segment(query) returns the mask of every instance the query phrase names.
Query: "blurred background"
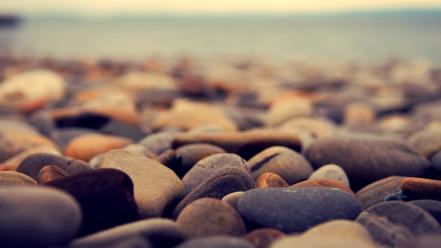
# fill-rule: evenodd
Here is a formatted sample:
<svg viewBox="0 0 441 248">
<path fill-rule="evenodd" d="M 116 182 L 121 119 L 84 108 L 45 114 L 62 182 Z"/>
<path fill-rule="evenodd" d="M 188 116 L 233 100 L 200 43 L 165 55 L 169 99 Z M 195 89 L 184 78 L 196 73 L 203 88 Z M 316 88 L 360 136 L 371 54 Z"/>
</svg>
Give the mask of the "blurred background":
<svg viewBox="0 0 441 248">
<path fill-rule="evenodd" d="M 27 56 L 63 58 L 112 58 L 137 60 L 152 56 L 174 57 L 183 55 L 210 58 L 238 56 L 243 57 L 257 57 L 266 59 L 307 58 L 325 58 L 359 60 L 376 62 L 392 58 L 412 59 L 425 58 L 437 64 L 441 63 L 441 2 L 437 0 L 386 0 L 382 1 L 362 0 L 313 0 L 309 1 L 297 0 L 231 0 L 215 1 L 193 0 L 166 0 L 158 1 L 128 0 L 0 0 L 0 53 L 18 56 Z"/>
</svg>

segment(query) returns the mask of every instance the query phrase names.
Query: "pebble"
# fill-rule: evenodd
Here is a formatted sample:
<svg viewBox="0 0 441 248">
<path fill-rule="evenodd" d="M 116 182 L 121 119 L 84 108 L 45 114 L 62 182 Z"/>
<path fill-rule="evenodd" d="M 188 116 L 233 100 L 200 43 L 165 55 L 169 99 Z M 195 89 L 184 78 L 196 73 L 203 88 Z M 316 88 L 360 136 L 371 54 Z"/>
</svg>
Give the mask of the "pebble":
<svg viewBox="0 0 441 248">
<path fill-rule="evenodd" d="M 339 164 L 347 174 L 353 188 L 357 189 L 375 181 L 390 176 L 412 176 L 416 177 L 423 176 L 429 167 L 429 163 L 426 158 L 405 143 L 397 141 L 377 138 L 365 138 L 367 139 L 355 138 L 334 137 L 317 140 L 308 147 L 305 152 L 305 156 L 316 169 L 326 164 L 332 163 Z"/>
<path fill-rule="evenodd" d="M 29 156 L 21 162 L 19 166 L 17 167 L 17 171 L 27 175 L 37 180 L 39 172 L 42 168 L 48 165 L 55 166 L 60 168 L 67 172 L 68 174 L 72 175 L 89 171 L 92 169 L 88 164 L 83 161 L 52 154 L 42 153 L 34 154 Z"/>
<path fill-rule="evenodd" d="M 259 176 L 256 181 L 256 187 L 259 188 L 264 188 L 283 187 L 288 187 L 289 185 L 284 179 L 277 174 L 270 172 L 266 172 Z"/>
<path fill-rule="evenodd" d="M 135 202 L 133 191 L 133 184 L 130 178 L 124 172 L 113 169 L 98 169 L 88 172 L 66 177 L 48 182 L 47 185 L 60 189 L 69 193 L 77 200 L 81 207 L 83 215 L 82 227 L 79 233 L 85 234 L 94 232 L 117 225 L 133 221 L 137 218 L 137 206 Z"/>
<path fill-rule="evenodd" d="M 232 167 L 236 167 L 244 170 L 249 171 L 245 161 L 240 156 L 233 154 L 216 154 L 207 157 L 201 160 L 194 165 L 185 175 L 182 179 L 182 183 L 184 184 L 185 190 L 186 195 L 194 189 L 209 177 L 219 171 L 225 168 Z"/>
<path fill-rule="evenodd" d="M 242 239 L 234 237 L 224 236 L 216 236 L 214 237 L 210 237 L 194 239 L 187 241 L 176 247 L 177 248 L 203 248 L 201 247 L 208 248 L 253 248 L 253 245 L 246 241 Z"/>
<path fill-rule="evenodd" d="M 117 150 L 104 154 L 99 165 L 99 168 L 112 168 L 121 170 L 129 176 L 133 182 L 134 186 L 134 194 L 138 209 L 139 214 L 143 217 L 158 217 L 162 215 L 164 209 L 169 203 L 182 196 L 184 187 L 181 181 L 174 172 L 165 166 L 155 161 L 137 153 L 131 153 L 127 151 Z"/>
<path fill-rule="evenodd" d="M 61 152 L 56 147 L 48 146 L 42 145 L 44 146 L 37 146 L 25 149 L 21 152 L 15 155 L 0 163 L 0 170 L 9 170 L 13 171 L 17 170 L 17 168 L 24 159 L 31 155 L 39 153 L 47 153 L 57 155 L 61 155 Z"/>
<path fill-rule="evenodd" d="M 40 169 L 37 179 L 37 182 L 40 184 L 47 183 L 54 180 L 61 179 L 69 175 L 68 174 L 68 173 L 62 169 L 58 167 L 49 165 L 48 166 L 44 166 L 44 167 Z"/>
<path fill-rule="evenodd" d="M 435 153 L 431 158 L 430 163 L 431 161 L 431 166 L 436 172 L 440 173 L 441 171 L 441 151 L 439 151 Z"/>
<path fill-rule="evenodd" d="M 365 209 L 382 202 L 386 200 L 388 197 L 393 196 L 399 193 L 401 189 L 402 181 L 404 177 L 392 176 L 377 181 L 370 184 L 366 186 L 360 190 L 356 193 L 356 197 L 361 203 Z"/>
<path fill-rule="evenodd" d="M 26 186 L 10 187 L 4 186 L 0 188 L 0 230 L 0 246 L 5 247 L 36 247 L 40 246 L 44 247 L 60 245 L 68 241 L 76 235 L 81 223 L 82 217 L 80 206 L 72 197 L 61 191 L 44 187 Z"/>
<path fill-rule="evenodd" d="M 231 206 L 235 209 L 237 210 L 238 209 L 237 206 L 238 201 L 240 198 L 246 192 L 242 191 L 238 191 L 226 195 L 222 198 L 222 202 L 223 201 Z"/>
<path fill-rule="evenodd" d="M 341 190 L 350 194 L 354 194 L 354 193 L 349 187 L 344 184 L 337 181 L 326 179 L 310 179 L 295 184 L 289 187 L 291 188 L 295 188 L 312 187 L 325 187 L 337 189 Z"/>
<path fill-rule="evenodd" d="M 437 221 L 428 213 L 422 209 L 412 204 L 398 201 L 391 201 L 389 202 L 380 203 L 369 208 L 364 211 L 357 217 L 357 221 L 368 229 L 375 241 L 386 246 L 398 247 L 403 246 L 418 235 L 429 234 L 436 234 L 441 233 L 441 228 Z"/>
<path fill-rule="evenodd" d="M 0 171 L 0 186 L 23 186 L 27 185 L 31 186 L 32 185 L 36 185 L 37 183 L 34 179 L 24 174 L 18 172 L 12 171 Z"/>
<path fill-rule="evenodd" d="M 267 172 L 271 172 L 275 173 L 279 175 L 289 184 L 293 184 L 304 180 L 308 178 L 311 173 L 313 173 L 313 169 L 307 160 L 300 154 L 292 150 L 285 147 L 276 146 L 268 148 L 254 156 L 247 162 L 250 169 L 253 177 L 256 179 L 263 174 Z"/>
<path fill-rule="evenodd" d="M 167 131 L 161 131 L 163 132 L 158 132 L 147 136 L 139 141 L 138 143 L 155 154 L 159 155 L 167 150 L 172 148 L 172 143 L 174 139 L 175 134 L 173 132 Z"/>
<path fill-rule="evenodd" d="M 126 138 L 108 135 L 98 134 L 84 134 L 76 137 L 69 142 L 66 146 L 64 153 L 67 156 L 71 157 L 85 161 L 88 161 L 96 155 L 115 149 L 123 148 L 123 147 L 131 144 L 133 142 L 131 140 Z"/>
<path fill-rule="evenodd" d="M 339 237 L 333 237 L 325 236 L 327 237 L 315 236 L 304 236 L 299 235 L 295 236 L 288 236 L 276 241 L 270 248 L 293 248 L 291 247 L 300 248 L 324 248 L 322 247 L 331 248 L 351 248 L 355 247 L 360 248 L 378 248 L 378 246 L 369 242 L 357 240 L 346 240 Z"/>
<path fill-rule="evenodd" d="M 191 203 L 185 207 L 179 215 L 176 221 L 182 233 L 189 239 L 196 238 L 222 235 L 233 236 L 241 236 L 246 233 L 245 226 L 240 215 L 237 212 L 237 211 L 228 204 L 218 199 L 210 198 L 201 198 Z"/>
<path fill-rule="evenodd" d="M 185 239 L 178 226 L 174 221 L 162 218 L 150 218 L 148 219 L 141 220 L 118 226 L 98 232 L 73 240 L 68 247 L 108 247 L 103 244 L 107 244 L 126 240 L 132 237 L 139 237 L 150 242 L 153 247 L 169 248 L 174 247 L 180 243 Z"/>
<path fill-rule="evenodd" d="M 283 146 L 292 149 L 296 151 L 300 151 L 302 146 L 301 141 L 297 136 L 289 133 L 289 132 L 266 130 L 251 130 L 253 131 L 233 132 L 198 133 L 184 133 L 176 135 L 173 141 L 173 147 L 179 147 L 187 144 L 200 143 L 208 143 L 220 147 L 228 152 L 237 154 L 243 158 L 248 159 L 267 148 L 274 146 Z"/>
<path fill-rule="evenodd" d="M 407 248 L 438 248 L 440 243 L 441 243 L 441 235 L 422 235 L 418 237 L 417 237 L 409 242 L 409 243 L 404 246 Z"/>
<path fill-rule="evenodd" d="M 234 167 L 227 167 L 215 173 L 200 184 L 186 196 L 178 204 L 173 211 L 173 216 L 178 216 L 179 214 L 185 206 L 198 199 L 206 197 L 221 199 L 225 196 L 233 192 L 242 191 L 246 191 L 255 188 L 255 183 L 250 174 L 246 171 L 242 169 Z"/>
<path fill-rule="evenodd" d="M 285 122 L 296 117 L 309 116 L 313 113 L 313 109 L 312 105 L 310 101 L 304 98 L 298 97 L 294 97 L 286 99 L 277 101 L 272 104 L 267 114 L 267 124 L 271 126 L 283 124 Z"/>
<path fill-rule="evenodd" d="M 316 237 L 337 237 L 343 240 L 349 241 L 350 240 L 358 240 L 374 244 L 374 242 L 368 230 L 362 225 L 354 221 L 344 220 L 332 220 L 315 226 L 311 228 L 302 234 L 303 236 Z"/>
<path fill-rule="evenodd" d="M 339 166 L 335 164 L 329 164 L 323 166 L 319 168 L 315 171 L 309 176 L 309 179 L 328 179 L 340 182 L 344 184 L 349 187 L 350 187 L 349 179 L 348 178 L 344 170 Z"/>
<path fill-rule="evenodd" d="M 413 199 L 428 199 L 441 200 L 441 181 L 422 178 L 407 177 L 402 180 L 401 193 L 406 197 Z"/>
<path fill-rule="evenodd" d="M 441 201 L 424 199 L 422 200 L 418 200 L 410 201 L 409 203 L 413 204 L 421 208 L 430 214 L 441 224 Z"/>
<path fill-rule="evenodd" d="M 247 191 L 239 200 L 238 204 L 238 208 L 242 216 L 249 222 L 257 226 L 275 228 L 287 233 L 298 232 L 304 231 L 313 226 L 334 219 L 355 219 L 361 211 L 361 204 L 356 200 L 354 196 L 342 191 L 330 188 L 322 187 L 307 187 L 290 189 L 278 188 L 256 189 Z"/>
<path fill-rule="evenodd" d="M 285 236 L 286 235 L 282 232 L 276 229 L 266 228 L 261 228 L 250 232 L 246 234 L 243 238 L 250 243 L 256 248 L 268 248 L 277 240 Z"/>
<path fill-rule="evenodd" d="M 423 129 L 419 131 L 414 133 L 408 138 L 408 142 L 420 152 L 428 158 L 432 156 L 437 152 L 441 150 L 441 125 L 438 123 L 433 123 L 432 125 L 428 125 Z"/>
</svg>

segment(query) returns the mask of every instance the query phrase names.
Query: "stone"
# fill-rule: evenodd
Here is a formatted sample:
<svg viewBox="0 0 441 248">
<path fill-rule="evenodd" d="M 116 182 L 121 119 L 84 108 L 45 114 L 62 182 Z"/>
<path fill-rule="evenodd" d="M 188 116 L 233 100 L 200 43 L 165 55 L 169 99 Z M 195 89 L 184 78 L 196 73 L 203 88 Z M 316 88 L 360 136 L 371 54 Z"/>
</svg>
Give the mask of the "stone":
<svg viewBox="0 0 441 248">
<path fill-rule="evenodd" d="M 184 184 L 185 190 L 186 195 L 194 189 L 209 177 L 220 170 L 229 167 L 236 167 L 248 171 L 246 163 L 247 162 L 237 155 L 233 154 L 214 154 L 203 159 L 196 163 L 185 175 L 182 179 L 182 183 Z"/>
<path fill-rule="evenodd" d="M 71 248 L 105 248 L 103 247 L 110 248 L 124 248 L 128 247 L 145 248 L 152 248 L 150 242 L 139 235 L 133 235 L 125 237 L 125 236 L 118 239 L 113 239 L 105 240 L 83 244 L 72 244 L 67 247 Z"/>
<path fill-rule="evenodd" d="M 426 199 L 441 200 L 441 181 L 422 178 L 407 177 L 402 179 L 401 192 L 405 197 L 412 199 Z"/>
<path fill-rule="evenodd" d="M 243 158 L 248 159 L 267 148 L 274 146 L 283 146 L 292 149 L 296 151 L 300 151 L 302 146 L 301 140 L 297 136 L 287 132 L 271 130 L 250 130 L 252 131 L 234 132 L 225 132 L 203 133 L 185 133 L 177 134 L 173 140 L 173 147 L 176 148 L 187 144 L 200 143 L 208 143 L 220 147 L 228 152 L 237 154 Z"/>
<path fill-rule="evenodd" d="M 161 131 L 163 132 L 158 132 L 147 136 L 137 143 L 141 145 L 147 149 L 158 155 L 166 151 L 167 150 L 172 148 L 172 143 L 174 139 L 175 134 L 173 132 L 167 131 Z"/>
<path fill-rule="evenodd" d="M 133 188 L 133 184 L 128 175 L 121 171 L 114 169 L 98 169 L 92 171 L 66 177 L 48 182 L 47 185 L 60 189 L 69 193 L 77 200 L 81 207 L 83 215 L 83 219 L 80 234 L 86 234 L 98 231 L 107 228 L 133 221 L 137 218 L 137 208 L 134 197 Z"/>
<path fill-rule="evenodd" d="M 309 179 L 328 179 L 340 182 L 344 184 L 349 187 L 350 185 L 349 180 L 345 172 L 340 166 L 333 164 L 330 164 L 322 166 L 315 171 L 309 176 Z"/>
<path fill-rule="evenodd" d="M 407 139 L 409 143 L 425 156 L 429 158 L 434 155 L 437 151 L 441 150 L 441 124 L 435 122 L 435 123 L 430 124 L 423 129 L 418 131 L 414 133 Z"/>
<path fill-rule="evenodd" d="M 418 200 L 410 201 L 409 203 L 413 204 L 421 208 L 430 214 L 439 222 L 437 223 L 441 223 L 441 201 L 424 199 L 422 200 Z"/>
<path fill-rule="evenodd" d="M 37 182 L 40 184 L 47 183 L 54 180 L 61 179 L 69 175 L 68 174 L 68 173 L 62 169 L 58 167 L 49 165 L 48 166 L 44 166 L 39 172 L 37 179 Z"/>
<path fill-rule="evenodd" d="M 66 85 L 64 80 L 61 76 L 54 72 L 42 69 L 37 69 L 24 72 L 6 79 L 0 85 L 0 106 L 9 107 L 24 113 L 29 113 L 61 99 L 65 95 Z"/>
<path fill-rule="evenodd" d="M 373 108 L 371 105 L 364 103 L 351 103 L 345 107 L 343 115 L 345 125 L 355 127 L 372 125 L 375 119 L 375 113 Z"/>
<path fill-rule="evenodd" d="M 270 172 L 266 172 L 259 176 L 256 181 L 256 187 L 259 188 L 264 188 L 283 187 L 288 187 L 289 185 L 284 179 L 277 174 Z"/>
<path fill-rule="evenodd" d="M 308 178 L 313 171 L 313 169 L 307 160 L 300 154 L 292 150 L 285 147 L 275 146 L 266 149 L 253 157 L 247 162 L 250 169 L 253 177 L 256 179 L 263 174 L 267 172 L 271 172 L 275 173 L 279 175 L 290 185 L 304 180 Z"/>
<path fill-rule="evenodd" d="M 181 231 L 188 239 L 204 237 L 224 235 L 233 236 L 241 236 L 246 233 L 245 226 L 240 216 L 235 209 L 228 204 L 218 199 L 210 198 L 201 198 L 191 203 L 185 207 L 179 215 L 176 221 Z"/>
<path fill-rule="evenodd" d="M 418 237 L 417 237 L 414 239 L 409 241 L 408 244 L 405 245 L 406 248 L 438 248 L 441 241 L 441 235 L 422 235 Z"/>
<path fill-rule="evenodd" d="M 250 223 L 258 227 L 266 227 L 275 228 L 287 233 L 298 232 L 304 231 L 315 225 L 334 219 L 355 219 L 361 211 L 361 204 L 351 195 L 343 191 L 324 187 L 307 187 L 290 189 L 282 188 L 270 188 L 249 190 L 239 199 L 238 206 L 239 211 L 244 218 Z"/>
<path fill-rule="evenodd" d="M 127 151 L 120 150 L 116 150 L 104 154 L 98 167 L 101 168 L 112 168 L 121 170 L 127 174 L 133 182 L 135 199 L 138 206 L 138 212 L 143 217 L 157 217 L 162 215 L 164 209 L 168 204 L 176 199 L 181 197 L 184 190 L 184 187 L 181 181 L 174 172 L 165 166 L 155 161 L 137 153 L 131 153 Z"/>
<path fill-rule="evenodd" d="M 341 190 L 350 194 L 354 194 L 350 188 L 344 184 L 337 181 L 326 179 L 310 179 L 295 184 L 289 187 L 291 188 L 295 188 L 312 187 L 324 187 L 333 188 Z"/>
<path fill-rule="evenodd" d="M 248 242 L 243 239 L 235 237 L 223 236 L 217 236 L 213 237 L 210 237 L 194 239 L 189 240 L 183 243 L 176 247 L 177 248 L 199 248 L 203 247 L 208 248 L 253 248 L 253 246 Z"/>
<path fill-rule="evenodd" d="M 0 246 L 5 247 L 46 247 L 60 245 L 72 239 L 76 234 L 80 226 L 82 217 L 80 207 L 76 201 L 69 195 L 61 191 L 44 187 L 24 186 L 18 187 L 0 187 L 0 223 Z"/>
<path fill-rule="evenodd" d="M 85 161 L 88 161 L 96 155 L 99 154 L 104 153 L 111 150 L 116 149 L 122 148 L 132 143 L 132 141 L 126 138 L 108 135 L 98 134 L 84 134 L 86 135 L 81 135 L 71 140 L 67 145 L 64 152 L 65 155 L 71 157 Z"/>
<path fill-rule="evenodd" d="M 170 150 L 168 151 L 173 151 L 173 155 L 163 156 L 164 153 L 167 153 L 167 151 L 162 154 L 160 158 L 158 158 L 160 162 L 172 169 L 179 175 L 182 176 L 186 173 L 199 161 L 211 155 L 222 153 L 226 153 L 223 149 L 209 144 L 191 144 L 180 147 L 174 151 Z"/>
<path fill-rule="evenodd" d="M 362 225 L 354 221 L 344 220 L 333 220 L 315 226 L 308 230 L 302 234 L 303 236 L 318 237 L 337 237 L 343 240 L 349 241 L 350 240 L 356 240 L 365 241 L 366 243 L 370 243 L 374 246 L 374 242 L 368 230 Z"/>
<path fill-rule="evenodd" d="M 285 122 L 280 128 L 280 130 L 284 131 L 299 132 L 308 134 L 313 137 L 318 138 L 323 138 L 332 136 L 334 134 L 335 130 L 333 123 L 325 119 L 316 118 L 308 117 L 299 117 Z"/>
<path fill-rule="evenodd" d="M 151 218 L 133 222 L 108 229 L 76 239 L 71 242 L 69 247 L 108 247 L 98 245 L 117 242 L 120 240 L 124 240 L 133 236 L 140 237 L 152 244 L 152 247 L 159 247 L 168 248 L 174 247 L 185 239 L 178 226 L 174 221 L 168 219 L 158 218 Z"/>
<path fill-rule="evenodd" d="M 243 196 L 244 192 L 245 191 L 238 191 L 226 195 L 222 198 L 222 202 L 223 201 L 231 206 L 235 209 L 237 210 L 237 203 L 241 196 Z"/>
<path fill-rule="evenodd" d="M 429 168 L 429 163 L 426 158 L 405 143 L 393 140 L 377 138 L 363 138 L 334 137 L 316 140 L 305 150 L 305 156 L 316 169 L 326 164 L 333 163 L 340 165 L 347 174 L 351 183 L 352 188 L 358 189 L 370 183 L 389 176 L 411 176 L 418 177 L 423 175 Z"/>
<path fill-rule="evenodd" d="M 256 248 L 268 248 L 277 240 L 285 236 L 286 235 L 282 232 L 276 229 L 266 228 L 260 228 L 262 229 L 257 229 L 245 235 L 243 238 L 250 243 Z"/>
<path fill-rule="evenodd" d="M 18 172 L 12 171 L 0 171 L 0 186 L 23 186 L 27 185 L 31 186 L 32 185 L 36 185 L 37 183 L 34 179 L 24 174 Z"/>
<path fill-rule="evenodd" d="M 37 180 L 39 171 L 45 166 L 50 165 L 58 167 L 62 169 L 71 175 L 77 174 L 89 171 L 93 169 L 86 163 L 80 160 L 74 159 L 52 154 L 42 153 L 38 153 L 29 156 L 21 162 L 19 166 L 17 167 L 17 171 L 27 175 Z"/>
<path fill-rule="evenodd" d="M 397 247 L 401 247 L 414 238 L 419 235 L 428 234 L 438 234 L 441 232 L 441 228 L 437 221 L 428 213 L 415 205 L 399 201 L 391 201 L 377 204 L 365 210 L 357 217 L 357 221 L 368 229 L 375 241 L 382 245 Z"/>
<path fill-rule="evenodd" d="M 288 120 L 298 117 L 306 116 L 310 116 L 313 111 L 313 107 L 310 100 L 305 98 L 297 97 L 293 97 L 286 99 L 277 101 L 272 104 L 267 114 L 267 124 L 271 126 L 278 125 L 283 123 Z"/>
<path fill-rule="evenodd" d="M 364 209 L 368 208 L 384 201 L 388 198 L 395 195 L 399 194 L 401 189 L 402 181 L 404 177 L 392 176 L 377 181 L 370 184 L 366 186 L 360 190 L 356 193 L 356 197 L 362 204 Z"/>
<path fill-rule="evenodd" d="M 44 153 L 56 155 L 61 155 L 61 153 L 57 148 L 49 146 L 37 146 L 29 148 L 28 148 L 4 161 L 0 164 L 0 171 L 3 170 L 9 170 L 16 171 L 18 167 L 22 161 L 31 155 L 40 153 Z"/>
<path fill-rule="evenodd" d="M 295 235 L 291 236 L 288 236 L 284 238 L 278 239 L 270 248 L 293 248 L 291 247 L 300 248 L 320 248 L 324 247 L 329 248 L 351 248 L 355 247 L 360 248 L 377 248 L 378 246 L 369 242 L 362 240 L 346 240 L 339 237 L 333 237 L 327 236 L 323 237 L 319 236 L 310 236 Z"/>
<path fill-rule="evenodd" d="M 441 171 L 441 151 L 439 151 L 435 153 L 434 154 L 431 158 L 430 163 L 431 161 L 431 166 L 436 172 L 440 173 Z"/>
<path fill-rule="evenodd" d="M 198 199 L 206 197 L 213 198 L 221 199 L 225 196 L 233 192 L 242 191 L 246 191 L 255 188 L 255 183 L 251 176 L 248 172 L 238 168 L 234 167 L 227 167 L 215 173 L 200 184 L 179 202 L 179 204 L 174 208 L 173 212 L 173 216 L 177 217 L 185 206 Z"/>
</svg>

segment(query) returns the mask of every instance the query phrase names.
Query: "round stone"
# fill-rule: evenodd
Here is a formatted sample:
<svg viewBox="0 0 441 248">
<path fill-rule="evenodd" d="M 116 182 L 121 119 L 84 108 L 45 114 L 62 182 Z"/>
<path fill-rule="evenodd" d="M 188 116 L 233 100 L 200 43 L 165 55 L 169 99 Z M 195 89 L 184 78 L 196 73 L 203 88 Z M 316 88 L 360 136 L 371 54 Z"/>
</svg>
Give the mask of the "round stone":
<svg viewBox="0 0 441 248">
<path fill-rule="evenodd" d="M 240 213 L 250 223 L 260 227 L 268 227 L 278 229 L 288 233 L 304 231 L 315 225 L 334 219 L 355 219 L 362 209 L 360 204 L 352 195 L 337 189 L 322 187 L 308 187 L 304 188 L 292 188 L 288 189 L 282 188 L 278 188 L 256 189 L 247 191 L 239 200 L 238 207 Z"/>
<path fill-rule="evenodd" d="M 275 173 L 279 175 L 289 184 L 297 183 L 308 178 L 313 171 L 313 169 L 307 160 L 300 154 L 292 150 L 285 147 L 279 147 L 277 146 L 266 149 L 253 157 L 248 161 L 248 165 L 251 171 L 253 177 L 256 179 L 263 174 L 267 172 L 271 172 Z"/>
<path fill-rule="evenodd" d="M 349 180 L 344 170 L 339 166 L 335 164 L 330 164 L 322 166 L 315 171 L 309 176 L 309 179 L 328 179 L 340 182 L 344 184 L 349 187 L 350 185 Z"/>
<path fill-rule="evenodd" d="M 0 171 L 0 186 L 17 186 L 32 185 L 36 185 L 37 183 L 34 179 L 24 174 L 13 171 Z"/>
<path fill-rule="evenodd" d="M 36 247 L 40 246 L 45 247 L 63 244 L 75 236 L 81 224 L 81 210 L 79 205 L 71 196 L 58 190 L 44 187 L 35 187 L 22 186 L 18 187 L 0 187 L 0 246 L 5 247 Z"/>
<path fill-rule="evenodd" d="M 421 208 L 430 214 L 439 222 L 437 223 L 441 223 L 441 201 L 433 200 L 416 200 L 408 202 Z"/>
<path fill-rule="evenodd" d="M 384 202 L 373 206 L 365 210 L 357 217 L 357 221 L 368 229 L 375 241 L 383 245 L 398 247 L 404 245 L 414 238 L 419 235 L 435 233 L 436 234 L 441 232 L 441 228 L 437 221 L 428 213 L 415 205 L 399 201 L 391 201 L 389 202 Z"/>
<path fill-rule="evenodd" d="M 210 198 L 203 198 L 193 202 L 185 207 L 179 215 L 176 221 L 182 232 L 189 239 L 193 238 L 224 235 L 237 236 L 245 235 L 245 227 L 240 215 L 228 204 L 218 199 Z"/>
</svg>

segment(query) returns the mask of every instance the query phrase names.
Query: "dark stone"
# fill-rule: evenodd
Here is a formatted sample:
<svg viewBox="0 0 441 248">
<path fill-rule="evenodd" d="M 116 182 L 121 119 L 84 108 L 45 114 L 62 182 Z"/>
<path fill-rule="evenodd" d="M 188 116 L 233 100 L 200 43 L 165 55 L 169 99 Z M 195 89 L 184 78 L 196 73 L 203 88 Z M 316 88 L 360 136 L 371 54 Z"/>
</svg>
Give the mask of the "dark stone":
<svg viewBox="0 0 441 248">
<path fill-rule="evenodd" d="M 305 188 L 276 188 L 256 189 L 248 191 L 239 199 L 238 206 L 239 211 L 244 218 L 251 224 L 257 227 L 266 227 L 275 228 L 288 233 L 304 231 L 313 226 L 329 220 L 338 219 L 345 219 L 354 220 L 362 210 L 360 203 L 356 200 L 354 196 L 340 190 L 323 187 L 307 187 Z"/>
<path fill-rule="evenodd" d="M 62 169 L 58 167 L 49 165 L 48 166 L 44 166 L 39 172 L 37 180 L 39 184 L 46 183 L 47 183 L 54 180 L 61 179 L 69 175 L 68 174 L 68 173 Z"/>
<path fill-rule="evenodd" d="M 416 201 L 412 201 L 408 202 L 411 203 L 421 208 L 430 214 L 439 222 L 437 223 L 441 223 L 441 201 L 433 200 L 414 200 Z"/>
<path fill-rule="evenodd" d="M 357 221 L 368 229 L 375 241 L 383 245 L 397 247 L 402 247 L 416 236 L 426 234 L 437 234 L 441 232 L 440 224 L 428 213 L 415 205 L 399 201 L 391 201 L 389 202 L 384 202 L 373 206 L 365 210 L 357 217 Z"/>
<path fill-rule="evenodd" d="M 150 242 L 139 235 L 134 235 L 130 236 L 126 236 L 124 237 L 97 241 L 84 244 L 73 244 L 68 246 L 68 248 L 128 248 L 126 247 L 135 248 L 152 248 Z"/>
<path fill-rule="evenodd" d="M 71 194 L 80 203 L 83 214 L 83 221 L 80 233 L 85 234 L 108 228 L 135 220 L 137 216 L 137 206 L 134 199 L 133 190 L 133 184 L 130 178 L 124 172 L 113 169 L 98 169 L 89 172 L 66 177 L 65 178 L 49 182 L 47 185 L 61 189 Z"/>
</svg>

